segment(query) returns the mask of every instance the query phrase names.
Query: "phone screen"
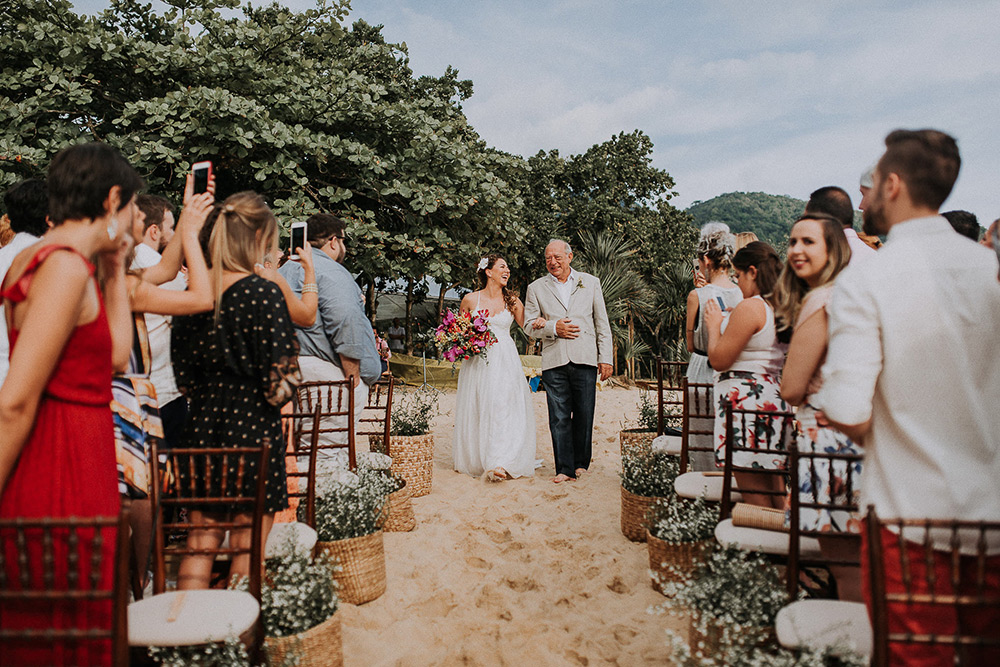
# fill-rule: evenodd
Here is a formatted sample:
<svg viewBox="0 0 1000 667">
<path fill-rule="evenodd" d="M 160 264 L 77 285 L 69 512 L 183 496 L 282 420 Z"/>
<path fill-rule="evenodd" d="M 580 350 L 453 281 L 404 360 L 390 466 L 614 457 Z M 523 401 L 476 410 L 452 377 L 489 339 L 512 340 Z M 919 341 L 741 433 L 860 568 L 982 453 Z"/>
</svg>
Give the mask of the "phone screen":
<svg viewBox="0 0 1000 667">
<path fill-rule="evenodd" d="M 291 228 L 290 251 L 294 256 L 297 248 L 305 248 L 306 242 L 306 226 L 294 226 Z"/>
<path fill-rule="evenodd" d="M 206 192 L 208 188 L 209 174 L 209 166 L 195 168 L 193 171 L 194 179 L 194 190 L 195 194 L 200 194 Z"/>
<path fill-rule="evenodd" d="M 715 297 L 722 311 L 725 312 L 726 308 L 726 306 L 722 297 L 718 296 L 716 297 Z"/>
</svg>

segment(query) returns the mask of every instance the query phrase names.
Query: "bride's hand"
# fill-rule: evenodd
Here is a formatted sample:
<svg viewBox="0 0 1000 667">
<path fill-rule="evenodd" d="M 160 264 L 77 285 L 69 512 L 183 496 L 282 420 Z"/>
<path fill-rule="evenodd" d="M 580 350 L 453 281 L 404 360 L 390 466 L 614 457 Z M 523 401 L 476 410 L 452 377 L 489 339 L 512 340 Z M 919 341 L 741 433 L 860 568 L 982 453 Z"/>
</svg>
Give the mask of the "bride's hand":
<svg viewBox="0 0 1000 667">
<path fill-rule="evenodd" d="M 537 330 L 545 327 L 548 321 L 540 316 L 533 321 L 531 325 L 533 330 Z"/>
</svg>

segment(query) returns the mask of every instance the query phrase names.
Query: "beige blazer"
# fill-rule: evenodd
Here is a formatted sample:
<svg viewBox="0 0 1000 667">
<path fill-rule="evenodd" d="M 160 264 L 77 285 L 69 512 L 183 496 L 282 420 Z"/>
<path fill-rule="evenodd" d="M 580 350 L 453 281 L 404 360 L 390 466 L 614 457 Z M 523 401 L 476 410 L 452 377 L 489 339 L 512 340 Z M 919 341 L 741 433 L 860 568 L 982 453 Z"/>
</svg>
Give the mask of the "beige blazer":
<svg viewBox="0 0 1000 667">
<path fill-rule="evenodd" d="M 542 340 L 542 369 L 546 370 L 572 363 L 595 366 L 599 363 L 612 364 L 612 343 L 611 332 L 600 282 L 596 276 L 577 271 L 567 308 L 559 298 L 554 280 L 549 274 L 529 284 L 525 301 L 525 317 L 523 329 L 527 336 Z M 558 338 L 555 332 L 556 321 L 567 317 L 581 329 L 576 339 Z M 545 328 L 534 330 L 530 324 L 538 317 L 544 317 L 547 321 Z"/>
</svg>

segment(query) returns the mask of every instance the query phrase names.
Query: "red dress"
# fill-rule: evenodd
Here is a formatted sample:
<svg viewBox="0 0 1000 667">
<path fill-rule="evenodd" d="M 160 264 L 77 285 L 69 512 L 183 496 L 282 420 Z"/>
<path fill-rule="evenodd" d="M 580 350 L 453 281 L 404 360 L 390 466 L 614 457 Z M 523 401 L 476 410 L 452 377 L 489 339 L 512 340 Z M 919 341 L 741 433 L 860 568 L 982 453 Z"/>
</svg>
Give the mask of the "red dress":
<svg viewBox="0 0 1000 667">
<path fill-rule="evenodd" d="M 76 327 L 68 340 L 41 398 L 34 426 L 0 497 L 0 518 L 24 517 L 113 516 L 119 513 L 120 501 L 117 487 L 114 436 L 111 410 L 112 342 L 103 300 L 96 320 Z M 0 608 L 0 626 L 9 629 L 32 627 L 111 627 L 111 604 L 69 605 L 19 605 L 15 608 Z M 110 641 L 92 641 L 58 646 L 0 646 L 0 664 L 102 665 L 111 663 Z M 9 306 L 25 299 L 37 267 L 56 250 L 74 250 L 60 246 L 47 246 L 38 251 L 19 280 L 2 294 Z M 104 534 L 99 587 L 110 590 L 113 582 L 115 538 L 113 529 Z M 65 545 L 56 544 L 64 554 L 62 560 L 56 551 L 56 582 L 66 585 Z M 17 563 L 11 544 L 6 557 L 8 581 L 16 582 Z M 18 330 L 10 329 L 10 352 L 17 348 Z M 81 547 L 80 563 L 90 563 L 90 553 Z M 41 563 L 41 546 L 30 561 Z M 95 268 L 87 263 L 92 276 Z"/>
</svg>

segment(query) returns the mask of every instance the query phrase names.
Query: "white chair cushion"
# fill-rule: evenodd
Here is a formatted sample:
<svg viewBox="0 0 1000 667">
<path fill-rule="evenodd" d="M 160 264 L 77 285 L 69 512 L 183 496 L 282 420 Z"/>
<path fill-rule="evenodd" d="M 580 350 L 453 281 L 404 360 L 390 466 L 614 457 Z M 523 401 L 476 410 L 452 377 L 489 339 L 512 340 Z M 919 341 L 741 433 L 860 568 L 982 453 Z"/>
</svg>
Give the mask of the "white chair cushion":
<svg viewBox="0 0 1000 667">
<path fill-rule="evenodd" d="M 707 476 L 700 472 L 687 472 L 678 476 L 675 481 L 675 492 L 681 497 L 695 499 L 704 495 L 706 500 L 712 502 L 720 502 L 722 497 L 723 478 L 721 475 L 715 476 Z M 735 490 L 731 492 L 732 501 L 737 502 L 742 500 L 742 496 Z"/>
<path fill-rule="evenodd" d="M 866 607 L 863 603 L 834 600 L 801 600 L 780 609 L 775 622 L 777 639 L 782 646 L 793 649 L 806 647 L 821 650 L 825 648 L 846 649 L 869 658 L 872 652 L 873 634 Z"/>
<path fill-rule="evenodd" d="M 789 552 L 790 533 L 783 531 L 774 531 L 733 525 L 732 519 L 726 519 L 717 525 L 715 531 L 716 540 L 723 546 L 733 544 L 747 551 L 758 551 L 773 555 L 787 556 Z M 817 558 L 821 557 L 818 541 L 813 538 L 801 538 L 801 557 L 806 558 Z"/>
<path fill-rule="evenodd" d="M 669 455 L 680 455 L 682 447 L 681 437 L 673 435 L 662 435 L 653 439 L 651 446 L 652 452 L 661 451 Z"/>
<path fill-rule="evenodd" d="M 268 537 L 264 551 L 265 558 L 275 558 L 286 554 L 290 548 L 293 552 L 308 556 L 312 553 L 318 539 L 317 532 L 305 523 L 295 522 L 274 523 Z"/>
<path fill-rule="evenodd" d="M 249 592 L 211 589 L 168 592 L 131 603 L 128 608 L 128 624 L 129 646 L 184 646 L 224 641 L 228 637 L 241 635 L 253 626 L 259 614 L 259 606 L 257 601 Z M 180 595 L 184 596 L 174 621 L 168 623 L 167 618 L 172 606 Z"/>
</svg>

